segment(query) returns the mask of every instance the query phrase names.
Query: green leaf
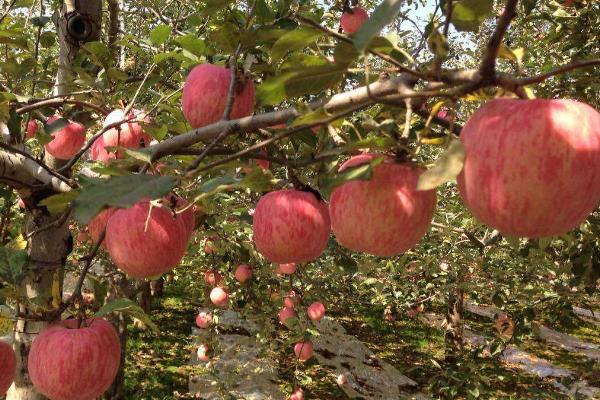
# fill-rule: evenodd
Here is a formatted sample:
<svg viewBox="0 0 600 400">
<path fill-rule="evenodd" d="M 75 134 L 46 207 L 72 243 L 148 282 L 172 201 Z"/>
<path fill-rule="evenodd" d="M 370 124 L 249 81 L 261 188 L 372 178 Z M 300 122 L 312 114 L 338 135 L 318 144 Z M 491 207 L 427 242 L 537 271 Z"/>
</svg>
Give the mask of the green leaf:
<svg viewBox="0 0 600 400">
<path fill-rule="evenodd" d="M 439 32 L 437 25 L 435 25 L 427 39 L 427 43 L 430 50 L 434 53 L 435 57 L 441 60 L 445 60 L 448 56 L 450 49 L 448 43 L 447 38 Z"/>
<path fill-rule="evenodd" d="M 269 170 L 265 170 L 259 167 L 255 167 L 245 176 L 239 184 L 240 186 L 248 188 L 253 191 L 258 192 L 265 192 L 272 189 L 274 179 L 272 174 Z"/>
<path fill-rule="evenodd" d="M 486 18 L 492 14 L 493 10 L 493 0 L 460 0 L 453 4 L 453 8 L 451 21 L 457 30 L 462 31 L 471 31 L 473 32 L 478 30 L 480 25 Z"/>
<path fill-rule="evenodd" d="M 334 86 L 341 81 L 346 67 L 334 64 L 324 65 L 304 68 L 292 71 L 283 72 L 282 74 L 268 79 L 261 85 L 257 88 L 257 99 L 263 105 L 274 105 L 279 103 L 284 100 L 308 94 L 316 94 Z"/>
<path fill-rule="evenodd" d="M 162 44 L 166 42 L 170 35 L 172 31 L 172 27 L 162 24 L 164 25 L 159 25 L 153 29 L 150 33 L 150 40 L 153 44 L 157 46 Z"/>
<path fill-rule="evenodd" d="M 373 172 L 373 167 L 384 161 L 384 157 L 378 157 L 373 159 L 369 163 L 365 163 L 357 166 L 344 169 L 342 172 L 339 172 L 332 176 L 326 176 L 320 180 L 320 188 L 322 193 L 328 198 L 335 188 L 347 182 L 357 180 L 371 180 Z"/>
<path fill-rule="evenodd" d="M 394 21 L 400 10 L 403 0 L 383 0 L 376 8 L 369 18 L 360 28 L 356 33 L 353 40 L 355 48 L 361 53 L 363 53 L 373 38 L 379 35 L 382 29 L 389 24 Z"/>
<path fill-rule="evenodd" d="M 125 149 L 125 153 L 130 156 L 138 160 L 142 161 L 146 163 L 151 163 L 151 155 L 149 150 L 147 149 Z"/>
<path fill-rule="evenodd" d="M 161 333 L 158 327 L 137 303 L 127 298 L 121 298 L 110 302 L 103 306 L 95 315 L 97 317 L 103 317 L 113 312 L 120 312 L 140 320 L 155 333 Z"/>
<path fill-rule="evenodd" d="M 290 31 L 281 36 L 273 46 L 271 56 L 273 61 L 276 62 L 282 58 L 289 52 L 300 50 L 314 42 L 320 37 L 324 35 L 322 31 L 307 27 L 301 27 Z"/>
<path fill-rule="evenodd" d="M 84 184 L 79 195 L 73 201 L 73 215 L 80 223 L 85 224 L 105 207 L 130 207 L 143 198 L 149 198 L 153 199 L 161 197 L 170 192 L 176 184 L 176 179 L 172 177 L 160 176 L 131 174 L 129 175 L 112 177 L 108 179 L 94 179 Z"/>
<path fill-rule="evenodd" d="M 206 54 L 206 46 L 205 42 L 192 34 L 189 34 L 184 36 L 178 37 L 174 41 L 179 44 L 182 48 L 197 56 L 201 56 Z"/>
<path fill-rule="evenodd" d="M 289 127 L 295 127 L 303 125 L 311 125 L 317 122 L 326 120 L 330 118 L 331 114 L 327 113 L 324 108 L 320 108 L 302 115 L 295 119 Z"/>
<path fill-rule="evenodd" d="M 10 282 L 15 284 L 19 282 L 24 275 L 23 270 L 28 261 L 28 253 L 24 250 L 14 249 L 6 246 L 4 247 L 0 247 L 0 278 L 6 282 Z"/>
<path fill-rule="evenodd" d="M 101 42 L 96 41 L 85 43 L 81 48 L 86 51 L 90 60 L 95 64 L 102 67 L 107 68 L 110 64 L 111 60 L 111 56 L 110 51 L 106 45 Z"/>
<path fill-rule="evenodd" d="M 42 200 L 39 204 L 45 206 L 51 214 L 58 214 L 64 212 L 68 207 L 71 201 L 78 196 L 79 192 L 76 190 L 74 190 L 69 192 L 56 194 L 48 197 Z"/>
<path fill-rule="evenodd" d="M 443 154 L 438 159 L 433 167 L 420 175 L 417 190 L 431 190 L 444 183 L 454 180 L 463 168 L 465 156 L 464 146 L 457 140 L 453 140 Z"/>
</svg>

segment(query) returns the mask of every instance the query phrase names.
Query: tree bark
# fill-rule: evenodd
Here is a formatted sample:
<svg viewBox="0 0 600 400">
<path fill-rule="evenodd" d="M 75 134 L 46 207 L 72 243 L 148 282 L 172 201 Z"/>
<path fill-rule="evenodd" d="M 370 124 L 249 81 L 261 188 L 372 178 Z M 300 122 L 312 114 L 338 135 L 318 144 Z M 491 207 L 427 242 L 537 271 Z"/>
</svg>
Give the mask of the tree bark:
<svg viewBox="0 0 600 400">
<path fill-rule="evenodd" d="M 464 301 L 464 289 L 457 287 L 452 287 L 449 291 L 447 306 L 446 319 L 445 344 L 445 360 L 452 363 L 456 362 L 463 347 L 463 339 L 464 327 L 463 323 Z"/>
</svg>

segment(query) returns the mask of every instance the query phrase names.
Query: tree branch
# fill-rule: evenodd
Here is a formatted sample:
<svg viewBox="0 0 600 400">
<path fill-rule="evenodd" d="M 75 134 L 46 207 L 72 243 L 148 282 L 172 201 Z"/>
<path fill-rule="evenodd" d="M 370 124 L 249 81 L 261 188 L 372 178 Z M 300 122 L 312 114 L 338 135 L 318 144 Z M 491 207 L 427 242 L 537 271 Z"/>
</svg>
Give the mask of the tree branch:
<svg viewBox="0 0 600 400">
<path fill-rule="evenodd" d="M 91 109 L 96 111 L 102 115 L 107 115 L 108 111 L 102 107 L 98 106 L 94 104 L 82 101 L 64 98 L 54 98 L 38 101 L 38 102 L 26 105 L 16 110 L 17 114 L 22 114 L 26 113 L 42 108 L 49 107 L 58 108 L 66 104 L 72 104 L 80 106 L 86 108 Z"/>
<path fill-rule="evenodd" d="M 504 37 L 511 22 L 516 16 L 516 10 L 519 0 L 507 0 L 502 14 L 498 22 L 495 30 L 487 45 L 487 49 L 479 69 L 482 77 L 485 79 L 493 80 L 495 76 L 496 58 L 497 60 L 498 51 Z"/>
</svg>

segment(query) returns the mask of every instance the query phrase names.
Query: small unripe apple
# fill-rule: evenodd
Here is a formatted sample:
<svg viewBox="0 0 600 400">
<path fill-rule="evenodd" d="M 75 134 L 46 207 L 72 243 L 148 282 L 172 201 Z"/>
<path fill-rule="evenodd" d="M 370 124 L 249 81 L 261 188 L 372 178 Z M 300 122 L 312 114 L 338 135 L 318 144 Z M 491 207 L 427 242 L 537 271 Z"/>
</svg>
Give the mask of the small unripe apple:
<svg viewBox="0 0 600 400">
<path fill-rule="evenodd" d="M 302 388 L 296 388 L 290 396 L 288 400 L 304 400 L 304 392 Z"/>
<path fill-rule="evenodd" d="M 360 7 L 355 7 L 350 10 L 343 12 L 341 17 L 340 22 L 342 29 L 345 33 L 351 34 L 356 32 L 363 24 L 369 17 L 367 11 Z"/>
<path fill-rule="evenodd" d="M 226 308 L 228 304 L 229 300 L 229 298 L 228 294 L 225 289 L 224 289 L 220 287 L 216 287 L 211 290 L 210 295 L 210 299 L 212 303 L 216 306 L 220 308 Z"/>
<path fill-rule="evenodd" d="M 204 312 L 200 312 L 197 316 L 195 321 L 197 326 L 202 329 L 205 329 L 209 327 L 212 323 L 212 315 L 209 313 Z"/>
<path fill-rule="evenodd" d="M 457 180 L 460 194 L 466 206 L 479 221 L 509 236 L 537 238 L 561 235 L 579 226 L 598 205 L 600 197 L 600 113 L 588 105 L 572 100 L 556 100 L 538 99 L 532 100 L 496 99 L 486 103 L 469 118 L 462 131 L 460 139 L 465 149 L 464 167 Z"/>
<path fill-rule="evenodd" d="M 197 350 L 197 356 L 200 361 L 207 362 L 209 361 L 209 357 L 208 355 L 209 349 L 208 345 L 204 344 L 200 344 Z"/>
<path fill-rule="evenodd" d="M 77 122 L 68 121 L 68 123 L 61 129 L 52 132 L 53 140 L 46 144 L 45 148 L 48 153 L 57 159 L 62 160 L 68 160 L 74 156 L 81 148 L 85 142 L 85 126 Z M 46 121 L 48 125 L 61 118 L 60 116 L 53 116 Z"/>
<path fill-rule="evenodd" d="M 324 305 L 320 302 L 313 302 L 307 309 L 307 314 L 310 319 L 314 321 L 319 321 L 324 317 L 325 313 L 325 309 Z"/>
<path fill-rule="evenodd" d="M 221 274 L 213 269 L 209 269 L 211 270 L 206 271 L 204 275 L 204 280 L 207 285 L 214 286 L 219 286 L 223 279 Z"/>
<path fill-rule="evenodd" d="M 279 311 L 278 316 L 280 323 L 284 325 L 287 325 L 287 320 L 291 318 L 297 318 L 297 315 L 293 308 L 284 307 Z"/>
<path fill-rule="evenodd" d="M 340 386 L 344 386 L 347 382 L 347 380 L 344 374 L 339 374 L 336 379 L 336 383 Z"/>
<path fill-rule="evenodd" d="M 424 169 L 405 163 L 397 163 L 389 159 L 373 167 L 372 178 L 367 181 L 361 180 L 349 181 L 336 188 L 331 195 L 330 204 L 330 213 L 332 228 L 338 242 L 347 249 L 383 257 L 398 255 L 414 246 L 426 233 L 432 220 L 436 202 L 436 190 L 417 191 L 418 180 Z M 361 154 L 350 159 L 341 166 L 340 171 L 369 162 L 377 156 L 373 154 Z"/>
<path fill-rule="evenodd" d="M 216 122 L 222 119 L 226 106 L 231 77 L 231 70 L 220 66 L 209 64 L 200 64 L 193 68 L 186 79 L 182 94 L 182 104 L 183 114 L 193 128 L 199 128 Z M 237 119 L 250 115 L 254 109 L 255 99 L 255 90 L 253 82 L 237 74 L 239 81 L 235 84 L 233 104 L 230 115 L 230 119 Z"/>
<path fill-rule="evenodd" d="M 237 281 L 241 283 L 243 283 L 250 279 L 252 276 L 252 269 L 249 265 L 245 264 L 240 264 L 236 269 L 234 274 Z"/>
<path fill-rule="evenodd" d="M 294 348 L 294 352 L 297 358 L 301 361 L 305 361 L 311 358 L 313 353 L 313 344 L 309 341 L 302 341 L 304 342 L 299 342 L 295 344 Z"/>
<path fill-rule="evenodd" d="M 26 138 L 29 139 L 34 138 L 37 133 L 38 129 L 39 128 L 37 123 L 34 119 L 30 119 L 27 123 L 26 128 Z"/>
<path fill-rule="evenodd" d="M 150 207 L 150 201 L 143 200 L 126 209 L 119 209 L 109 218 L 106 228 L 105 246 L 117 267 L 133 277 L 142 278 L 157 276 L 171 270 L 179 264 L 186 251 L 189 238 L 189 231 L 181 215 L 173 216 L 170 210 L 160 207 Z"/>
<path fill-rule="evenodd" d="M 294 274 L 297 268 L 296 263 L 288 263 L 284 264 L 279 264 L 277 270 L 278 273 L 289 275 Z"/>
<path fill-rule="evenodd" d="M 78 320 L 74 319 L 62 321 L 51 325 L 42 331 L 33 341 L 28 358 L 28 370 L 30 379 L 37 390 L 46 397 L 55 400 L 88 400 L 97 398 L 110 386 L 116 375 L 120 364 L 121 352 L 120 340 L 114 327 L 108 322 L 101 318 L 87 319 L 82 326 L 78 327 Z"/>
<path fill-rule="evenodd" d="M 271 262 L 278 263 L 306 262 L 318 258 L 327 246 L 330 230 L 330 221 L 326 205 L 312 193 L 298 190 L 281 190 L 271 192 L 261 197 L 256 207 L 253 217 L 253 237 L 257 250 Z"/>
<path fill-rule="evenodd" d="M 16 371 L 16 357 L 13 349 L 11 345 L 3 341 L 0 341 L 0 397 L 4 396 L 11 385 L 15 377 Z"/>
</svg>

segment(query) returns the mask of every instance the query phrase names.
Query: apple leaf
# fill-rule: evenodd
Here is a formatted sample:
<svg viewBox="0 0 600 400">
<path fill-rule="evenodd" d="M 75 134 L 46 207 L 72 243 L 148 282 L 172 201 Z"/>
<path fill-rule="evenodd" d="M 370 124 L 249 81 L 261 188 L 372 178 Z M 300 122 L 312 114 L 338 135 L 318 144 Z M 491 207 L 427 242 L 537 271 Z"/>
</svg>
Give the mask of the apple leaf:
<svg viewBox="0 0 600 400">
<path fill-rule="evenodd" d="M 316 94 L 335 85 L 340 82 L 345 71 L 346 67 L 335 64 L 325 64 L 322 65 L 303 67 L 292 70 L 288 70 L 274 77 L 269 78 L 261 85 L 257 88 L 257 99 L 261 105 L 274 105 L 279 103 L 284 100 L 293 98 L 308 94 Z"/>
<path fill-rule="evenodd" d="M 113 312 L 121 312 L 137 319 L 141 321 L 155 333 L 160 333 L 159 328 L 143 310 L 138 304 L 127 298 L 121 298 L 110 302 L 103 306 L 95 315 L 97 317 L 103 317 Z"/>
<path fill-rule="evenodd" d="M 283 58 L 288 52 L 296 51 L 304 48 L 315 41 L 320 37 L 324 35 L 324 32 L 308 27 L 303 27 L 301 28 L 297 28 L 287 32 L 276 41 L 272 48 L 271 56 L 273 61 L 276 62 Z"/>
<path fill-rule="evenodd" d="M 480 25 L 493 11 L 493 0 L 461 0 L 454 3 L 453 6 L 451 21 L 455 28 L 460 31 L 469 31 L 474 32 L 478 30 Z"/>
<path fill-rule="evenodd" d="M 79 192 L 76 190 L 71 191 L 50 196 L 42 200 L 39 204 L 45 206 L 52 215 L 54 215 L 66 211 L 71 201 L 78 196 Z"/>
<path fill-rule="evenodd" d="M 147 175 L 130 174 L 130 175 L 112 177 L 108 179 L 91 179 L 84 183 L 80 193 L 73 201 L 73 215 L 80 223 L 85 224 L 105 207 L 129 207 L 138 201 L 144 198 L 149 198 L 153 199 L 161 197 L 167 194 L 176 185 L 176 179 L 172 177 Z"/>
<path fill-rule="evenodd" d="M 23 270 L 28 260 L 28 255 L 26 251 L 21 249 L 17 249 L 5 246 L 0 248 L 0 280 L 17 284 L 21 279 L 23 275 Z"/>
<path fill-rule="evenodd" d="M 166 42 L 170 35 L 172 31 L 171 27 L 167 25 L 162 24 L 155 27 L 150 33 L 150 41 L 155 45 L 160 45 Z"/>
<path fill-rule="evenodd" d="M 419 178 L 417 189 L 423 191 L 433 189 L 440 185 L 455 179 L 461 171 L 464 165 L 465 153 L 463 145 L 457 140 L 453 140 L 443 154 L 439 157 L 434 166 L 423 173 Z"/>
<path fill-rule="evenodd" d="M 400 10 L 400 8 L 404 1 L 402 0 L 384 0 L 376 8 L 368 20 L 364 22 L 360 28 L 356 33 L 353 40 L 355 48 L 361 53 L 363 53 L 373 38 L 379 35 L 382 29 L 389 24 L 394 21 Z"/>
</svg>

